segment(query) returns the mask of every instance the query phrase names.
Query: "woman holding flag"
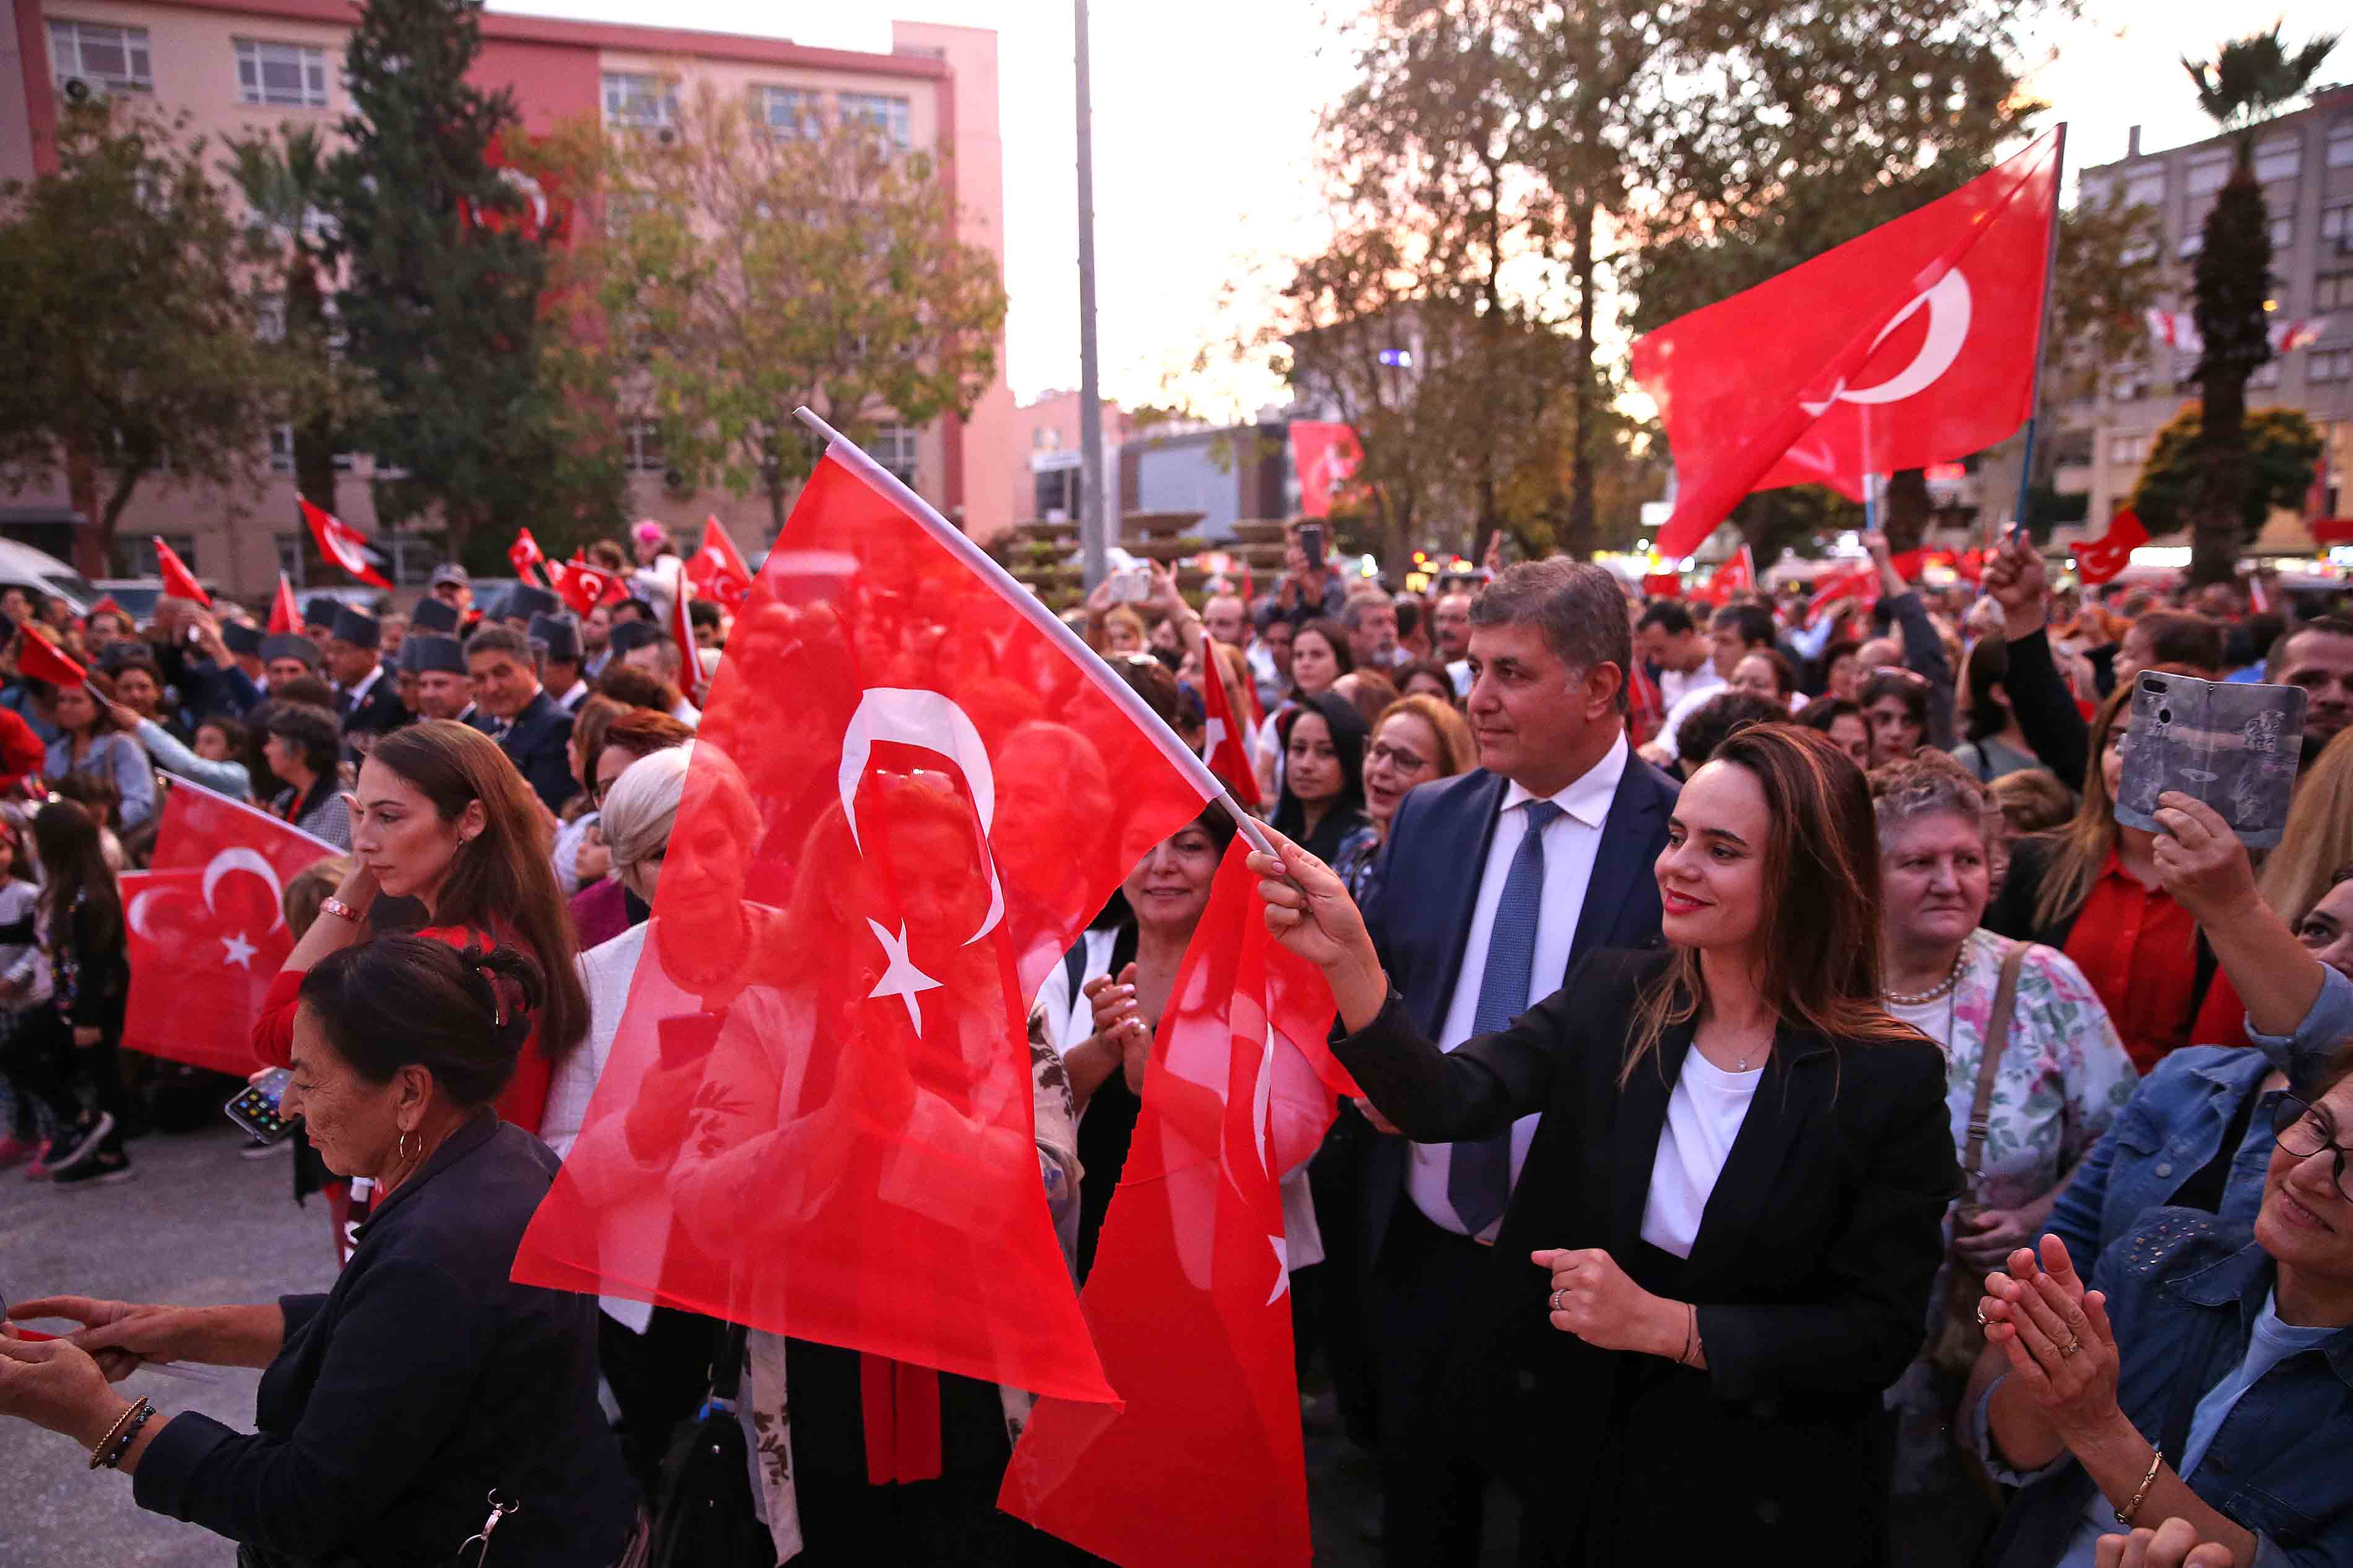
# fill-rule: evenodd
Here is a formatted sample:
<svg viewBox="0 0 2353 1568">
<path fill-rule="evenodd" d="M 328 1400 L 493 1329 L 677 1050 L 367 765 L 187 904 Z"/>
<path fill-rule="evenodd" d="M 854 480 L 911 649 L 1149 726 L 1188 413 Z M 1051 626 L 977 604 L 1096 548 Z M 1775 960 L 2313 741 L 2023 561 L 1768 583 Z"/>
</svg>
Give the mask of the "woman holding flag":
<svg viewBox="0 0 2353 1568">
<path fill-rule="evenodd" d="M 1334 1050 L 1381 1112 L 1412 1140 L 1441 1143 L 1487 1136 L 1543 1112 L 1458 1352 L 1456 1429 L 1524 1498 L 1524 1562 L 1647 1562 L 1670 1542 L 1679 1562 L 1736 1561 L 1803 1552 L 1811 1562 L 1867 1563 L 1883 1557 L 1887 1479 L 1878 1444 L 1882 1396 L 1918 1349 L 1956 1173 L 1941 1053 L 1880 1004 L 1878 855 L 1864 778 L 1822 735 L 1774 723 L 1739 731 L 1683 788 L 1657 864 L 1666 951 L 1592 952 L 1556 994 L 1507 1027 L 1444 1054 L 1418 1033 L 1393 994 L 1356 906 L 1328 867 L 1284 840 L 1280 861 L 1254 856 L 1269 926 L 1286 947 L 1322 968 L 1346 1032 Z"/>
</svg>

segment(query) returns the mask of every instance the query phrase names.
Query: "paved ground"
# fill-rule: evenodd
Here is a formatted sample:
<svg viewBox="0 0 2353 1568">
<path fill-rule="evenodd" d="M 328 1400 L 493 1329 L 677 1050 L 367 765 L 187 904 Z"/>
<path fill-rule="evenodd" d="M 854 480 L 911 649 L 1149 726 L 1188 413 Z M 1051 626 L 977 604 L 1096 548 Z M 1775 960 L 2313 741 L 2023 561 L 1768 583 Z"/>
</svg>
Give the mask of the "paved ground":
<svg viewBox="0 0 2353 1568">
<path fill-rule="evenodd" d="M 269 1300 L 286 1291 L 322 1289 L 332 1279 L 332 1256 L 322 1201 L 298 1209 L 291 1198 L 290 1153 L 254 1162 L 237 1157 L 243 1137 L 224 1121 L 216 1131 L 146 1137 L 131 1144 L 137 1179 L 112 1186 L 65 1192 L 26 1181 L 17 1170 L 0 1173 L 0 1290 L 15 1300 L 54 1292 L 188 1303 Z M 133 1506 L 125 1478 L 90 1472 L 69 1441 L 16 1420 L 0 1420 L 0 1568 L 45 1568 L 75 1563 L 122 1568 L 227 1568 L 235 1547 L 207 1531 L 145 1512 Z M 164 1412 L 195 1408 L 245 1430 L 251 1427 L 256 1372 L 224 1370 L 218 1386 L 200 1386 L 142 1371 L 122 1386 L 150 1398 Z"/>
<path fill-rule="evenodd" d="M 64 1193 L 0 1172 L 0 1291 L 17 1300 L 52 1292 L 186 1303 L 269 1300 L 286 1291 L 322 1289 L 332 1281 L 332 1263 L 323 1202 L 299 1208 L 291 1201 L 290 1155 L 253 1162 L 237 1157 L 243 1138 L 225 1123 L 216 1131 L 142 1138 L 132 1145 L 137 1178 L 118 1185 Z M 236 1556 L 231 1544 L 204 1531 L 136 1509 L 124 1478 L 89 1472 L 82 1454 L 64 1439 L 17 1421 L 0 1419 L 0 1568 L 92 1564 L 113 1568 L 228 1568 Z M 1306 1436 L 1318 1568 L 1368 1568 L 1379 1559 L 1366 1526 L 1378 1516 L 1372 1467 L 1325 1419 L 1311 1419 Z M 125 1389 L 152 1398 L 164 1413 L 191 1408 L 249 1431 L 257 1372 L 223 1369 L 221 1385 L 203 1387 L 149 1373 L 134 1373 Z M 1508 1534 L 1491 1522 L 1489 1563 L 1509 1563 Z"/>
</svg>

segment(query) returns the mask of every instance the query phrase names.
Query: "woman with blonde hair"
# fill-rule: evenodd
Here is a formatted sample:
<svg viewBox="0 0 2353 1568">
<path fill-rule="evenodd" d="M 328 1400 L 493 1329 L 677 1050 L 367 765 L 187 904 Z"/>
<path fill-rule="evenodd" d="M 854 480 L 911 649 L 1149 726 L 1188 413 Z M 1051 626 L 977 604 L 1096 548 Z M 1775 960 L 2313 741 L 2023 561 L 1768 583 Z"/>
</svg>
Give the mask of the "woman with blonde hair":
<svg viewBox="0 0 2353 1568">
<path fill-rule="evenodd" d="M 1465 719 L 1455 707 L 1423 692 L 1398 699 L 1382 711 L 1373 728 L 1363 763 L 1364 811 L 1374 833 L 1351 844 L 1333 867 L 1360 904 L 1369 901 L 1377 884 L 1378 854 L 1398 805 L 1409 790 L 1431 780 L 1455 776 L 1477 765 L 1477 745 Z"/>
<path fill-rule="evenodd" d="M 2108 1012 L 2137 1070 L 2145 1074 L 2171 1051 L 2192 1042 L 2194 1026 L 2218 969 L 2192 916 L 2163 887 L 2153 851 L 2157 835 L 2116 820 L 2115 792 L 2131 723 L 2131 688 L 2120 686 L 2101 707 L 2092 725 L 2085 779 L 2074 816 L 2059 830 L 2015 841 L 2002 890 L 1987 910 L 1985 925 L 1996 933 L 2059 949 L 2078 965 Z M 2154 669 L 2189 672 L 2160 665 Z"/>
</svg>

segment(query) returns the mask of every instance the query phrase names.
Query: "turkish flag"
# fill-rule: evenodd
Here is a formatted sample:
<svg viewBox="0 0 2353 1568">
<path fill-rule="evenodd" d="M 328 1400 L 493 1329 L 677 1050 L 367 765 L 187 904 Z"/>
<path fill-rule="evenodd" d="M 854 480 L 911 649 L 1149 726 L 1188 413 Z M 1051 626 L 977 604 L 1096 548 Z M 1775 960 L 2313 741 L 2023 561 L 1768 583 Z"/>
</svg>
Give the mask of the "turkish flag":
<svg viewBox="0 0 2353 1568">
<path fill-rule="evenodd" d="M 541 580 L 544 580 L 544 570 L 549 559 L 527 528 L 518 528 L 517 534 L 506 552 L 519 580 L 526 584 L 533 583 L 533 567 L 542 568 Z"/>
<path fill-rule="evenodd" d="M 1678 502 L 1655 547 L 1665 557 L 1686 555 L 1752 490 L 1824 482 L 1859 500 L 1864 478 L 1959 458 L 2005 440 L 2031 415 L 2045 279 L 2059 181 L 2063 127 L 1957 191 L 1744 292 L 1666 324 L 1633 345 L 1632 375 L 1656 400 L 1677 466 Z"/>
<path fill-rule="evenodd" d="M 281 909 L 284 887 L 301 870 L 341 850 L 258 809 L 174 777 L 166 790 L 151 869 L 124 873 L 121 888 L 130 944 L 131 983 L 123 1041 L 128 1047 L 161 1058 L 241 1076 L 256 1068 L 251 1032 L 265 995 L 295 942 Z"/>
<path fill-rule="evenodd" d="M 754 576 L 714 514 L 709 515 L 700 550 L 684 563 L 684 574 L 700 597 L 716 600 L 733 613 L 748 595 Z"/>
<path fill-rule="evenodd" d="M 163 586 L 163 596 L 189 600 L 208 608 L 212 603 L 211 597 L 161 536 L 153 536 L 153 541 Z"/>
<path fill-rule="evenodd" d="M 1363 452 L 1356 433 L 1347 425 L 1335 422 L 1294 421 L 1289 426 L 1293 456 L 1301 488 L 1300 513 L 1310 518 L 1325 518 L 1362 463 Z"/>
<path fill-rule="evenodd" d="M 854 447 L 839 439 L 810 478 L 747 600 L 700 728 L 644 948 L 585 1127 L 517 1254 L 517 1281 L 656 1302 L 881 1357 L 1085 1402 L 1112 1400 L 1055 1237 L 1036 1132 L 1026 1000 L 1141 856 L 1194 817 L 1221 786 L 1124 684 L 983 552 Z"/>
<path fill-rule="evenodd" d="M 690 608 L 696 593 L 693 584 L 682 576 L 672 599 L 668 631 L 681 656 L 681 674 L 686 695 L 699 706 L 707 700 L 708 691 L 699 648 L 693 637 Z"/>
<path fill-rule="evenodd" d="M 352 576 L 373 586 L 389 590 L 395 585 L 376 572 L 371 562 L 371 552 L 364 537 L 306 500 L 298 499 L 298 505 L 322 554 Z"/>
<path fill-rule="evenodd" d="M 1204 758 L 1211 771 L 1224 783 L 1239 803 L 1255 811 L 1261 803 L 1246 744 L 1247 731 L 1235 718 L 1222 676 L 1224 668 L 1212 650 L 1201 678 L 1205 717 Z"/>
<path fill-rule="evenodd" d="M 1808 626 L 1816 625 L 1831 604 L 1842 599 L 1867 601 L 1875 598 L 1878 575 L 1875 566 L 1866 564 L 1831 572 L 1816 578 L 1808 608 Z"/>
<path fill-rule="evenodd" d="M 84 668 L 40 633 L 19 626 L 16 637 L 16 663 L 19 673 L 26 678 L 41 680 L 58 688 L 76 688 L 86 684 L 89 676 Z"/>
<path fill-rule="evenodd" d="M 2100 539 L 2078 544 L 2073 551 L 2079 582 L 2090 586 L 2112 580 L 2128 564 L 2131 551 L 2147 543 L 2150 536 L 2134 510 L 2126 507 L 2113 515 L 2107 531 Z"/>
<path fill-rule="evenodd" d="M 302 615 L 289 576 L 281 571 L 276 594 L 273 599 L 267 630 L 272 634 L 300 633 L 303 627 Z"/>
<path fill-rule="evenodd" d="M 1735 594 L 1752 594 L 1756 591 L 1757 580 L 1750 547 L 1744 543 L 1739 550 L 1717 567 L 1704 588 L 1694 594 L 1694 598 L 1717 605 L 1727 604 Z"/>
<path fill-rule="evenodd" d="M 1680 598 L 1683 596 L 1681 574 L 1675 571 L 1645 574 L 1642 579 L 1642 589 L 1647 596 L 1660 598 Z"/>
<path fill-rule="evenodd" d="M 1356 1090 L 1324 1047 L 1335 1006 L 1320 972 L 1275 943 L 1262 921 L 1245 840 L 1230 844 L 1164 1010 L 1142 1093 L 1143 1108 L 1082 1300 L 1107 1372 L 1126 1404 L 1117 1415 L 1059 1399 L 1041 1399 L 1015 1449 L 999 1498 L 999 1507 L 1124 1568 L 1187 1568 L 1199 1563 L 1305 1568 L 1312 1559 L 1280 1180 L 1314 1152 L 1332 1121 L 1337 1093 Z"/>
<path fill-rule="evenodd" d="M 585 617 L 596 605 L 616 603 L 628 596 L 626 584 L 620 576 L 591 563 L 576 553 L 572 562 L 547 561 L 552 586 L 575 613 Z"/>
</svg>

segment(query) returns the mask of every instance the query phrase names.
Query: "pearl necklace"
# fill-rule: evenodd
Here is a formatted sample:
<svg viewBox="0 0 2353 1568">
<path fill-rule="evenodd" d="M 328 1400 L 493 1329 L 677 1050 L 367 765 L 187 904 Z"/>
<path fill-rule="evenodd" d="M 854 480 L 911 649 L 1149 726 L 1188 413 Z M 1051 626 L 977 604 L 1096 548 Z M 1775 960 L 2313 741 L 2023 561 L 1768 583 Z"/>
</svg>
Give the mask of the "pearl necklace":
<svg viewBox="0 0 2353 1568">
<path fill-rule="evenodd" d="M 1923 992 L 1909 994 L 1883 991 L 1883 998 L 1887 1004 L 1903 1006 L 1924 1005 L 1941 998 L 1956 989 L 1963 974 L 1968 954 L 1968 945 L 1965 940 L 1948 974 L 1936 984 Z"/>
</svg>

